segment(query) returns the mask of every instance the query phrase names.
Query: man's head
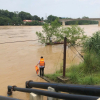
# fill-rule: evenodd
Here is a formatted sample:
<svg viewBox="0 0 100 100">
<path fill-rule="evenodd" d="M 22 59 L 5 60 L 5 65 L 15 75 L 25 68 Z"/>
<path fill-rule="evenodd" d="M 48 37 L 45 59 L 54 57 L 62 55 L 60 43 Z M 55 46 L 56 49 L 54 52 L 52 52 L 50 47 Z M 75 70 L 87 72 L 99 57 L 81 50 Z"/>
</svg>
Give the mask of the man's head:
<svg viewBox="0 0 100 100">
<path fill-rule="evenodd" d="M 40 57 L 43 58 L 43 56 Z"/>
</svg>

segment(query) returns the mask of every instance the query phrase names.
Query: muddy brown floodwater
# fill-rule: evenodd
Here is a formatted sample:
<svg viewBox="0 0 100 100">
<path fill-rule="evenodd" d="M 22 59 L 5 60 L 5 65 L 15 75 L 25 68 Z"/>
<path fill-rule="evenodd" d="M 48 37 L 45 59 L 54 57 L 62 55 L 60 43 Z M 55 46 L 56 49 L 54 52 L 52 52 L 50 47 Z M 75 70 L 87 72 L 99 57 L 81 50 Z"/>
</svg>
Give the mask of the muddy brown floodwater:
<svg viewBox="0 0 100 100">
<path fill-rule="evenodd" d="M 45 60 L 46 64 L 45 70 L 45 74 L 48 74 L 53 73 L 57 70 L 60 69 L 60 66 L 63 60 L 63 44 L 57 45 L 47 46 L 41 45 L 43 44 L 38 43 L 36 34 L 34 33 L 37 31 L 42 31 L 42 27 L 40 26 L 0 26 L 0 91 L 1 89 L 0 94 L 2 96 L 7 96 L 7 87 L 8 85 L 12 86 L 15 85 L 18 87 L 25 88 L 25 82 L 31 80 L 35 81 L 36 82 L 44 82 L 46 81 L 37 76 L 35 70 L 35 66 L 38 62 L 40 58 L 40 56 L 43 56 Z M 77 51 L 73 48 L 66 50 L 66 67 L 70 66 L 69 65 L 74 63 L 77 64 L 81 61 L 82 61 L 81 57 L 78 55 Z M 98 25 L 82 25 L 79 27 L 84 28 L 85 32 L 88 36 L 90 36 L 96 31 L 100 30 L 100 26 L 99 28 Z M 29 100 L 29 93 L 17 92 L 16 90 L 11 97 L 25 100 Z M 26 41 L 28 40 L 36 40 L 34 41 Z M 79 52 L 81 51 L 79 50 L 81 49 L 77 48 Z M 64 26 L 67 27 L 69 26 Z"/>
</svg>

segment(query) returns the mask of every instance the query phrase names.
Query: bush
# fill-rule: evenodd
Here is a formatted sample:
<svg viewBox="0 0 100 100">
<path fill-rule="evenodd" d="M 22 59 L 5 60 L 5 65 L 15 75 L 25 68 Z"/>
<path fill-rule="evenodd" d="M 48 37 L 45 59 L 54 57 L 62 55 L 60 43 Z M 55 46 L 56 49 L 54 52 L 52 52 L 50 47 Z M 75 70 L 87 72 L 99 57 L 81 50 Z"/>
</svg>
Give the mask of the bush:
<svg viewBox="0 0 100 100">
<path fill-rule="evenodd" d="M 99 81 L 97 77 L 94 77 L 90 75 L 91 76 L 86 76 L 80 80 L 79 81 L 80 85 L 81 84 L 94 85 L 99 83 L 100 81 L 100 79 Z"/>
<path fill-rule="evenodd" d="M 85 43 L 84 41 L 84 53 L 85 51 L 84 60 L 85 58 L 84 63 L 84 71 L 92 73 L 90 72 L 94 72 L 100 70 L 100 60 L 99 62 L 100 56 L 100 31 L 99 31 L 95 33 L 94 32 L 93 36 L 87 39 Z"/>
</svg>

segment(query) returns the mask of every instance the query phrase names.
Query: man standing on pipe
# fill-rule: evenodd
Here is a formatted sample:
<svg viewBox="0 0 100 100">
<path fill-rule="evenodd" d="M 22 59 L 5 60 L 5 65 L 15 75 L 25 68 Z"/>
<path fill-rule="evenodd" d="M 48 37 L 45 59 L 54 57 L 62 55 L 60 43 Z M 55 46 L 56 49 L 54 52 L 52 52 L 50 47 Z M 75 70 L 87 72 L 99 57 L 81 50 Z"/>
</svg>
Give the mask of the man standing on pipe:
<svg viewBox="0 0 100 100">
<path fill-rule="evenodd" d="M 36 65 L 39 65 L 40 71 L 40 76 L 44 76 L 44 74 L 45 62 L 43 56 L 41 56 L 40 59 L 39 63 Z"/>
</svg>

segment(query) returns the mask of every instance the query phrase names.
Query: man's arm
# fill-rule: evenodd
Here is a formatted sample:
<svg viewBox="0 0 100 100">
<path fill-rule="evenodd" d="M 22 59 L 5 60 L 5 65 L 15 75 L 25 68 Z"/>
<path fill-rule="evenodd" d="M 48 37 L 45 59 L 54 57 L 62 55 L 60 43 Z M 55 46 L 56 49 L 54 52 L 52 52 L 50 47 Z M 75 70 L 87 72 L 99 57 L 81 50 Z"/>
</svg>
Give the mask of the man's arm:
<svg viewBox="0 0 100 100">
<path fill-rule="evenodd" d="M 40 62 L 40 60 L 37 65 L 38 66 Z"/>
</svg>

